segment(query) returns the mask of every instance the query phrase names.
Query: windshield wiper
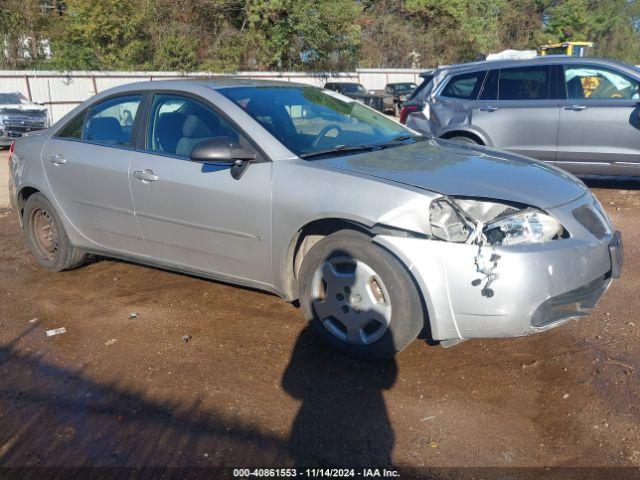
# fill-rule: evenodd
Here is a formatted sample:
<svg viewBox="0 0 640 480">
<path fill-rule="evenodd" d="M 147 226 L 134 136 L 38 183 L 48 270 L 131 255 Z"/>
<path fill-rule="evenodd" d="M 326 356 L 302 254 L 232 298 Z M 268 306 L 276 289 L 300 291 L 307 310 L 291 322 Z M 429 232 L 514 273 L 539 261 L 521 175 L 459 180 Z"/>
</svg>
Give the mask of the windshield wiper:
<svg viewBox="0 0 640 480">
<path fill-rule="evenodd" d="M 333 148 L 300 154 L 299 157 L 304 159 L 327 155 L 344 153 L 348 152 L 381 150 L 387 148 L 402 145 L 404 141 L 409 140 L 422 141 L 427 140 L 430 138 L 422 135 L 408 134 L 397 136 L 385 142 L 372 144 L 352 145 L 339 145 Z"/>
<path fill-rule="evenodd" d="M 379 148 L 379 145 L 366 144 L 361 145 L 339 145 L 335 147 L 328 149 L 321 150 L 305 153 L 299 155 L 300 158 L 309 158 L 326 155 L 336 154 L 348 152 L 361 151 L 370 151 Z"/>
<path fill-rule="evenodd" d="M 400 135 L 393 138 L 387 142 L 386 142 L 382 145 L 394 142 L 400 142 L 412 139 L 412 140 L 419 141 L 424 141 L 429 139 L 429 137 L 423 135 L 407 134 L 403 134 L 405 135 Z"/>
</svg>

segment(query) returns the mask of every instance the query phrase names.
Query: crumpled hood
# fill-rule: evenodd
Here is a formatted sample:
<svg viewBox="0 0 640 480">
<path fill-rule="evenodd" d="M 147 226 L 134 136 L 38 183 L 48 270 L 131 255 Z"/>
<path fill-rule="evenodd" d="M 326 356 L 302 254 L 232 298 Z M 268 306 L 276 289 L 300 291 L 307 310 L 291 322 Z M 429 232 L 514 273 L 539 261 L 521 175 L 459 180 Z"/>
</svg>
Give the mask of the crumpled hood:
<svg viewBox="0 0 640 480">
<path fill-rule="evenodd" d="M 588 189 L 579 179 L 557 168 L 532 159 L 481 147 L 461 145 L 434 139 L 403 146 L 354 155 L 347 155 L 314 161 L 327 166 L 390 180 L 447 195 L 486 198 L 521 203 L 545 209 L 568 203 L 582 196 Z"/>
</svg>

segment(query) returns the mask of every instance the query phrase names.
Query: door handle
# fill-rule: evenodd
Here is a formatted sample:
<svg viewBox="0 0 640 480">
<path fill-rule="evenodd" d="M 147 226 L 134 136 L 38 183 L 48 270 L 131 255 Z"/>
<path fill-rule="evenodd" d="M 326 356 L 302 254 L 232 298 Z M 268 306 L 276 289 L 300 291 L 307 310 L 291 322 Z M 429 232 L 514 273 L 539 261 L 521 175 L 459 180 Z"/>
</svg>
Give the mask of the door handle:
<svg viewBox="0 0 640 480">
<path fill-rule="evenodd" d="M 138 171 L 134 171 L 133 174 L 134 177 L 144 182 L 152 182 L 157 181 L 159 177 L 155 175 L 153 171 L 149 169 L 144 169 L 146 170 Z"/>
<path fill-rule="evenodd" d="M 60 154 L 55 154 L 50 157 L 50 162 L 51 162 L 57 165 L 62 165 L 66 163 L 68 161 Z"/>
<path fill-rule="evenodd" d="M 587 106 L 583 105 L 569 105 L 571 106 L 567 106 L 563 107 L 564 110 L 575 111 L 581 111 L 587 109 Z"/>
<path fill-rule="evenodd" d="M 480 107 L 480 111 L 490 112 L 494 112 L 500 109 L 498 108 L 500 107 L 490 106 L 483 106 L 485 107 Z"/>
</svg>

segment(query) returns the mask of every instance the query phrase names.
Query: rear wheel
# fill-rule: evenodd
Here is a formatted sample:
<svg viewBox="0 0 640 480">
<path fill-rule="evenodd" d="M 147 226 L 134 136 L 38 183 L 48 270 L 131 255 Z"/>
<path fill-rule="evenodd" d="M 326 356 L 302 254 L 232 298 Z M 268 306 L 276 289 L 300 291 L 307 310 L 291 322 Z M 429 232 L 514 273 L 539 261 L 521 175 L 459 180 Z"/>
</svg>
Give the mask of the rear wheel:
<svg viewBox="0 0 640 480">
<path fill-rule="evenodd" d="M 49 201 L 40 193 L 35 193 L 27 199 L 24 207 L 23 218 L 24 231 L 27 245 L 34 256 L 38 264 L 44 267 L 58 271 L 67 270 L 79 266 L 86 259 L 86 254 L 71 245 L 61 222 L 55 210 Z"/>
<path fill-rule="evenodd" d="M 373 360 L 391 358 L 403 349 L 417 337 L 424 325 L 425 316 L 420 295 L 412 278 L 402 263 L 387 251 L 372 242 L 369 237 L 359 232 L 344 230 L 326 237 L 315 245 L 304 258 L 300 270 L 301 305 L 313 328 L 325 342 L 343 352 L 356 357 Z"/>
</svg>

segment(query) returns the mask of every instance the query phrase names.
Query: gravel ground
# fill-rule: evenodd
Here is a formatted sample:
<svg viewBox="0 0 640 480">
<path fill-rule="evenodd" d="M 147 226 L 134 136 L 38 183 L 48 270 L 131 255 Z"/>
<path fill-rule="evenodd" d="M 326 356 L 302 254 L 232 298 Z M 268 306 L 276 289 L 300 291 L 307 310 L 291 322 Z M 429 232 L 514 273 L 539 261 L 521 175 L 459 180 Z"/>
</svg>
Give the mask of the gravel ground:
<svg viewBox="0 0 640 480">
<path fill-rule="evenodd" d="M 640 366 L 640 302 L 639 293 L 640 181 L 591 179 L 589 183 L 624 234 L 626 260 L 622 279 L 614 283 L 592 315 L 550 331 L 526 338 L 466 342 L 448 350 L 417 340 L 392 363 L 373 365 L 346 359 L 321 346 L 307 330 L 300 310 L 269 294 L 117 261 L 101 260 L 70 272 L 53 273 L 37 267 L 25 247 L 15 215 L 5 208 L 0 211 L 0 466 L 203 466 L 218 465 L 252 467 L 316 464 L 380 465 L 391 462 L 400 468 L 433 467 L 640 466 L 640 414 L 638 377 Z M 65 327 L 66 333 L 47 337 L 46 330 Z"/>
</svg>

